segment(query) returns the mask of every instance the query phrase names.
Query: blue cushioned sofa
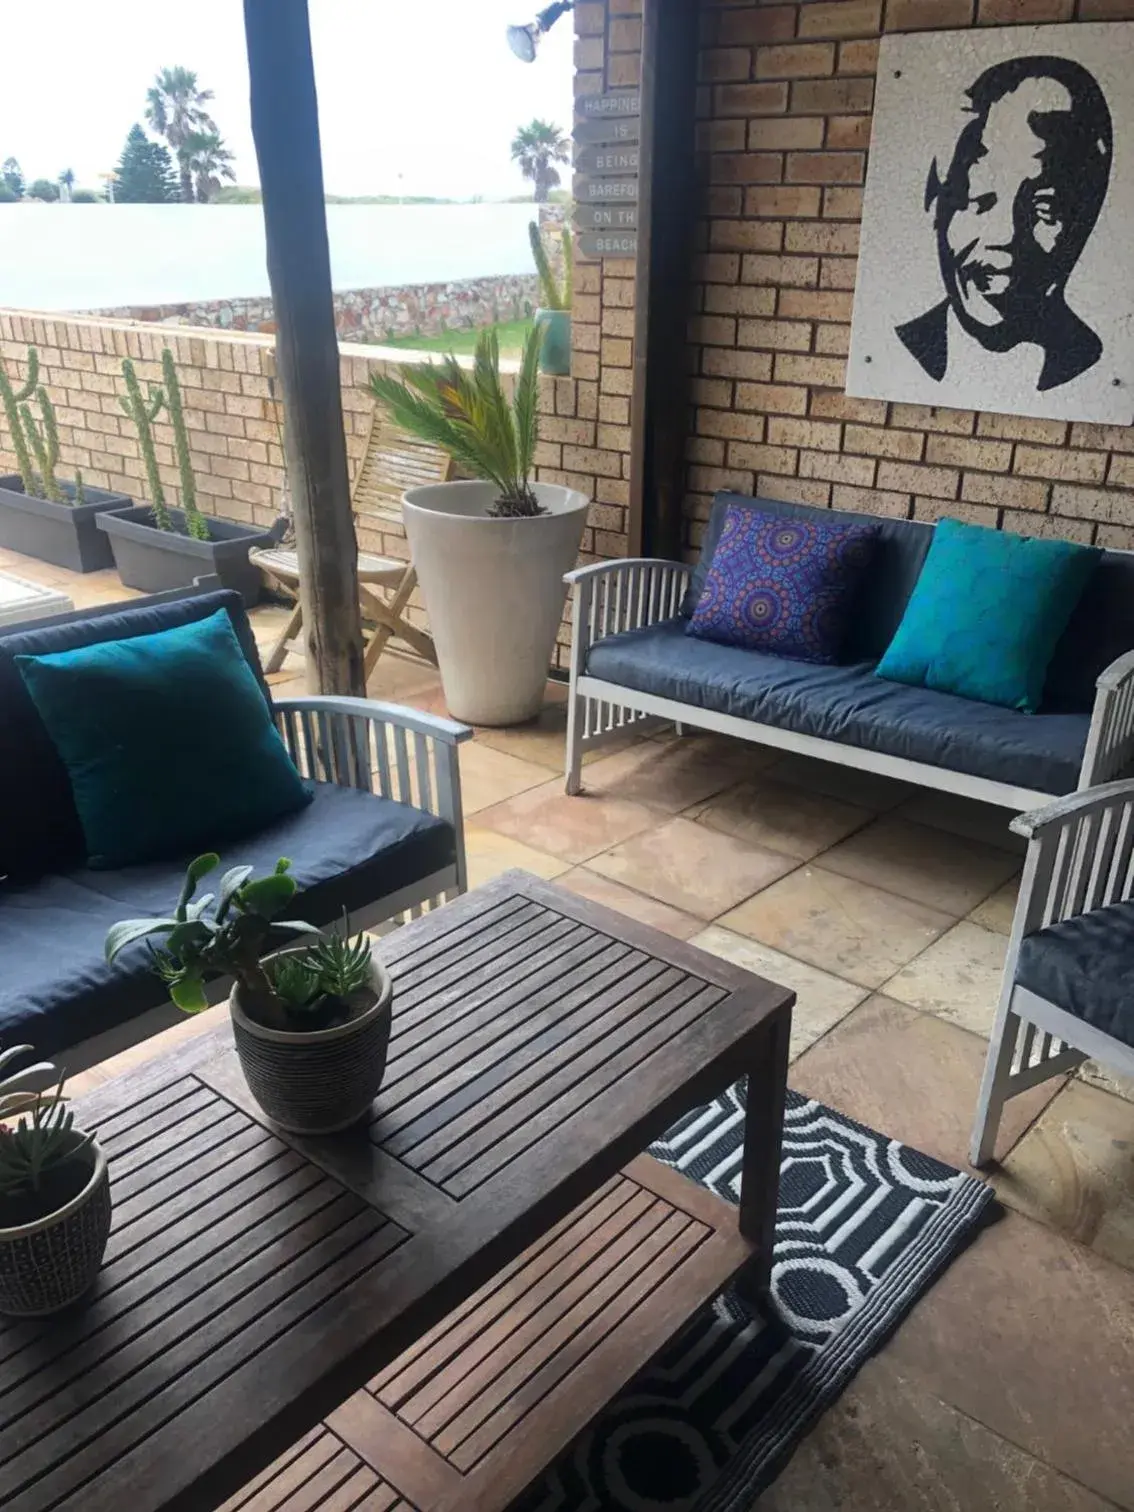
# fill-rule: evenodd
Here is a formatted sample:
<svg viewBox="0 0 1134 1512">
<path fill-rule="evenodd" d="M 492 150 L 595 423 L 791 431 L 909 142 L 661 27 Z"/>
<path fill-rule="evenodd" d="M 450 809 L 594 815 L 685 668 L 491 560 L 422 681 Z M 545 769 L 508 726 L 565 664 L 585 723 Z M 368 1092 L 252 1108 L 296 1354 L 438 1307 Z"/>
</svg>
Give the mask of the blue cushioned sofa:
<svg viewBox="0 0 1134 1512">
<path fill-rule="evenodd" d="M 630 727 L 657 718 L 716 731 L 1022 810 L 1126 772 L 1134 753 L 1134 553 L 1105 552 L 1051 661 L 1042 711 L 1033 715 L 878 678 L 873 671 L 898 626 L 932 539 L 933 524 L 860 515 L 844 516 L 880 526 L 874 561 L 859 598 L 843 664 L 818 666 L 686 636 L 685 623 L 698 598 L 727 507 L 736 504 L 790 517 L 831 517 L 827 509 L 725 493 L 716 495 L 698 566 L 640 559 L 603 562 L 567 574 L 575 594 L 566 780 L 569 794 L 581 790 L 583 752 L 621 736 Z"/>
<path fill-rule="evenodd" d="M 472 733 L 464 726 L 415 711 L 362 699 L 318 696 L 272 700 L 239 594 L 208 591 L 170 594 L 6 628 L 0 635 L 0 1045 L 27 1042 L 76 1069 L 176 1017 L 141 945 L 107 965 L 102 948 L 108 926 L 122 918 L 169 912 L 190 856 L 118 870 L 90 870 L 84 863 L 84 845 L 66 774 L 11 659 L 18 653 L 40 654 L 172 628 L 226 609 L 292 757 L 314 787 L 314 802 L 298 812 L 224 848 L 222 859 L 270 871 L 279 856 L 289 856 L 300 890 L 295 911 L 318 926 L 336 922 L 346 909 L 353 928 L 368 928 L 466 888 L 457 745 Z"/>
</svg>

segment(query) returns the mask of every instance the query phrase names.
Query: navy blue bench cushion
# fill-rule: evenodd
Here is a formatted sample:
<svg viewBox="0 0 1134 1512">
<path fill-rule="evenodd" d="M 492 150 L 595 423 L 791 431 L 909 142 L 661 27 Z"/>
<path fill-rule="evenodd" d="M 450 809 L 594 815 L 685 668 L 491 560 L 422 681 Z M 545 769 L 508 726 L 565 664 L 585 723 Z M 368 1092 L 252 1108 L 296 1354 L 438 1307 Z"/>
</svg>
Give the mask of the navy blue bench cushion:
<svg viewBox="0 0 1134 1512">
<path fill-rule="evenodd" d="M 1045 685 L 1045 707 L 1055 710 L 1090 710 L 1094 703 L 1096 679 L 1117 657 L 1134 648 L 1134 553 L 1108 551 L 1103 554 L 1088 582 L 1052 658 Z"/>
<path fill-rule="evenodd" d="M 1075 713 L 1030 715 L 929 690 L 888 682 L 875 676 L 871 662 L 832 666 L 816 665 L 698 640 L 685 634 L 685 621 L 680 618 L 604 639 L 590 650 L 585 671 L 598 678 L 704 709 L 1057 796 L 1076 790 L 1090 716 Z"/>
<path fill-rule="evenodd" d="M 1016 972 L 1017 983 L 1107 1035 L 1134 1047 L 1134 902 L 1123 902 L 1047 927 L 1022 940 Z"/>
<path fill-rule="evenodd" d="M 830 521 L 834 519 L 868 525 L 878 530 L 871 563 L 855 596 L 855 605 L 845 646 L 846 661 L 878 661 L 888 646 L 901 619 L 934 535 L 932 524 L 842 511 L 835 514 L 827 508 L 720 492 L 715 497 L 697 565 L 680 610 L 688 618 L 702 592 L 708 567 L 730 504 L 774 515 Z"/>
<path fill-rule="evenodd" d="M 122 918 L 165 915 L 175 901 L 189 858 L 113 871 L 74 870 L 25 884 L 0 884 L 0 1044 L 31 1043 L 42 1053 L 52 1054 L 167 1001 L 163 986 L 150 970 L 145 946 L 132 947 L 111 967 L 102 952 L 108 927 Z M 313 803 L 232 847 L 221 859 L 225 865 L 252 864 L 259 874 L 271 870 L 280 856 L 290 857 L 300 890 L 294 912 L 319 926 L 334 923 L 343 912 L 374 902 L 454 862 L 457 842 L 451 825 L 415 809 L 353 789 L 317 783 Z"/>
<path fill-rule="evenodd" d="M 222 607 L 228 612 L 242 649 L 268 698 L 254 638 L 239 593 L 219 591 L 162 603 L 144 601 L 70 620 L 0 633 L 0 876 L 29 879 L 78 866 L 85 858 L 85 846 L 66 771 L 37 712 L 13 660 L 18 654 L 39 655 L 165 630 L 206 618 Z"/>
</svg>

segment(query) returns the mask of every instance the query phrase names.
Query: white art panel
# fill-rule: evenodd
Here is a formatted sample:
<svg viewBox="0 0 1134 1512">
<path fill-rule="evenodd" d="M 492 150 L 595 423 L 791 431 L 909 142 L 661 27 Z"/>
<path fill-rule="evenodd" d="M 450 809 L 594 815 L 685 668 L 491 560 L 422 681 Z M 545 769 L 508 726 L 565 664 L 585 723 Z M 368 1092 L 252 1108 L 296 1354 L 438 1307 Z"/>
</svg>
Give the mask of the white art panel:
<svg viewBox="0 0 1134 1512">
<path fill-rule="evenodd" d="M 853 316 L 847 390 L 850 395 L 1034 416 L 1129 425 L 1134 419 L 1134 23 L 1105 23 L 885 36 L 881 45 Z"/>
</svg>

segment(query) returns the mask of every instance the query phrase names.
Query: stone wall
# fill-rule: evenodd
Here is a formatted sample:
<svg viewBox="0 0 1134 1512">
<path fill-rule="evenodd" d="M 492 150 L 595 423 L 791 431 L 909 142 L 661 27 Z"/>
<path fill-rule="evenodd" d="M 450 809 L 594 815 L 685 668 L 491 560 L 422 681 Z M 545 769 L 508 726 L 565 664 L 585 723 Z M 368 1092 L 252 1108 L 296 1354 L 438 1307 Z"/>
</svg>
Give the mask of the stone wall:
<svg viewBox="0 0 1134 1512">
<path fill-rule="evenodd" d="M 1134 548 L 1134 430 L 848 398 L 843 391 L 879 36 L 885 31 L 1134 18 L 1134 0 L 885 0 L 808 0 L 804 3 L 702 3 L 698 143 L 705 172 L 697 265 L 690 297 L 688 358 L 694 377 L 687 450 L 686 547 L 695 553 L 714 490 L 725 487 L 832 507 L 931 520 L 946 515 L 1021 532 Z M 624 555 L 634 267 L 610 261 L 580 265 L 575 308 L 573 377 L 560 383 L 541 454 L 546 476 L 589 489 L 602 507 L 593 547 L 599 555 Z M 577 95 L 637 83 L 640 0 L 584 0 L 576 6 Z"/>
<path fill-rule="evenodd" d="M 343 291 L 334 294 L 336 325 L 341 340 L 377 343 L 395 337 L 440 335 L 450 330 L 477 328 L 502 320 L 518 319 L 538 304 L 538 281 L 534 275 L 497 275 L 472 280 Z M 134 306 L 88 312 L 99 316 L 165 324 L 273 334 L 275 325 L 271 298 L 264 296 L 150 306 Z"/>
</svg>

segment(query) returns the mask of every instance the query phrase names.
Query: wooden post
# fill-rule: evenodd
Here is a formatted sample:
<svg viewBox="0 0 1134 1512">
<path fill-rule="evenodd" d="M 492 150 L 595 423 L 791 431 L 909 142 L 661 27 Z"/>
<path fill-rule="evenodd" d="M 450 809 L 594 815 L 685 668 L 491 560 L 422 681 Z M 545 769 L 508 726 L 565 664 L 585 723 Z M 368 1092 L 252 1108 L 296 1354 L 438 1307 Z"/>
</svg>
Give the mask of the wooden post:
<svg viewBox="0 0 1134 1512">
<path fill-rule="evenodd" d="M 697 204 L 695 133 L 699 0 L 644 0 L 640 89 L 639 192 L 631 411 L 629 541 L 628 553 L 681 559 L 686 435 L 689 430 L 689 388 L 687 326 Z"/>
<path fill-rule="evenodd" d="M 339 352 L 335 327 L 316 97 L 307 0 L 243 0 L 250 77 L 252 126 L 261 179 L 268 267 L 277 331 L 276 357 L 285 415 L 285 449 L 292 493 L 309 687 L 318 692 L 363 695 L 365 688 L 357 574 L 357 549 L 352 513 L 341 402 Z"/>
</svg>

